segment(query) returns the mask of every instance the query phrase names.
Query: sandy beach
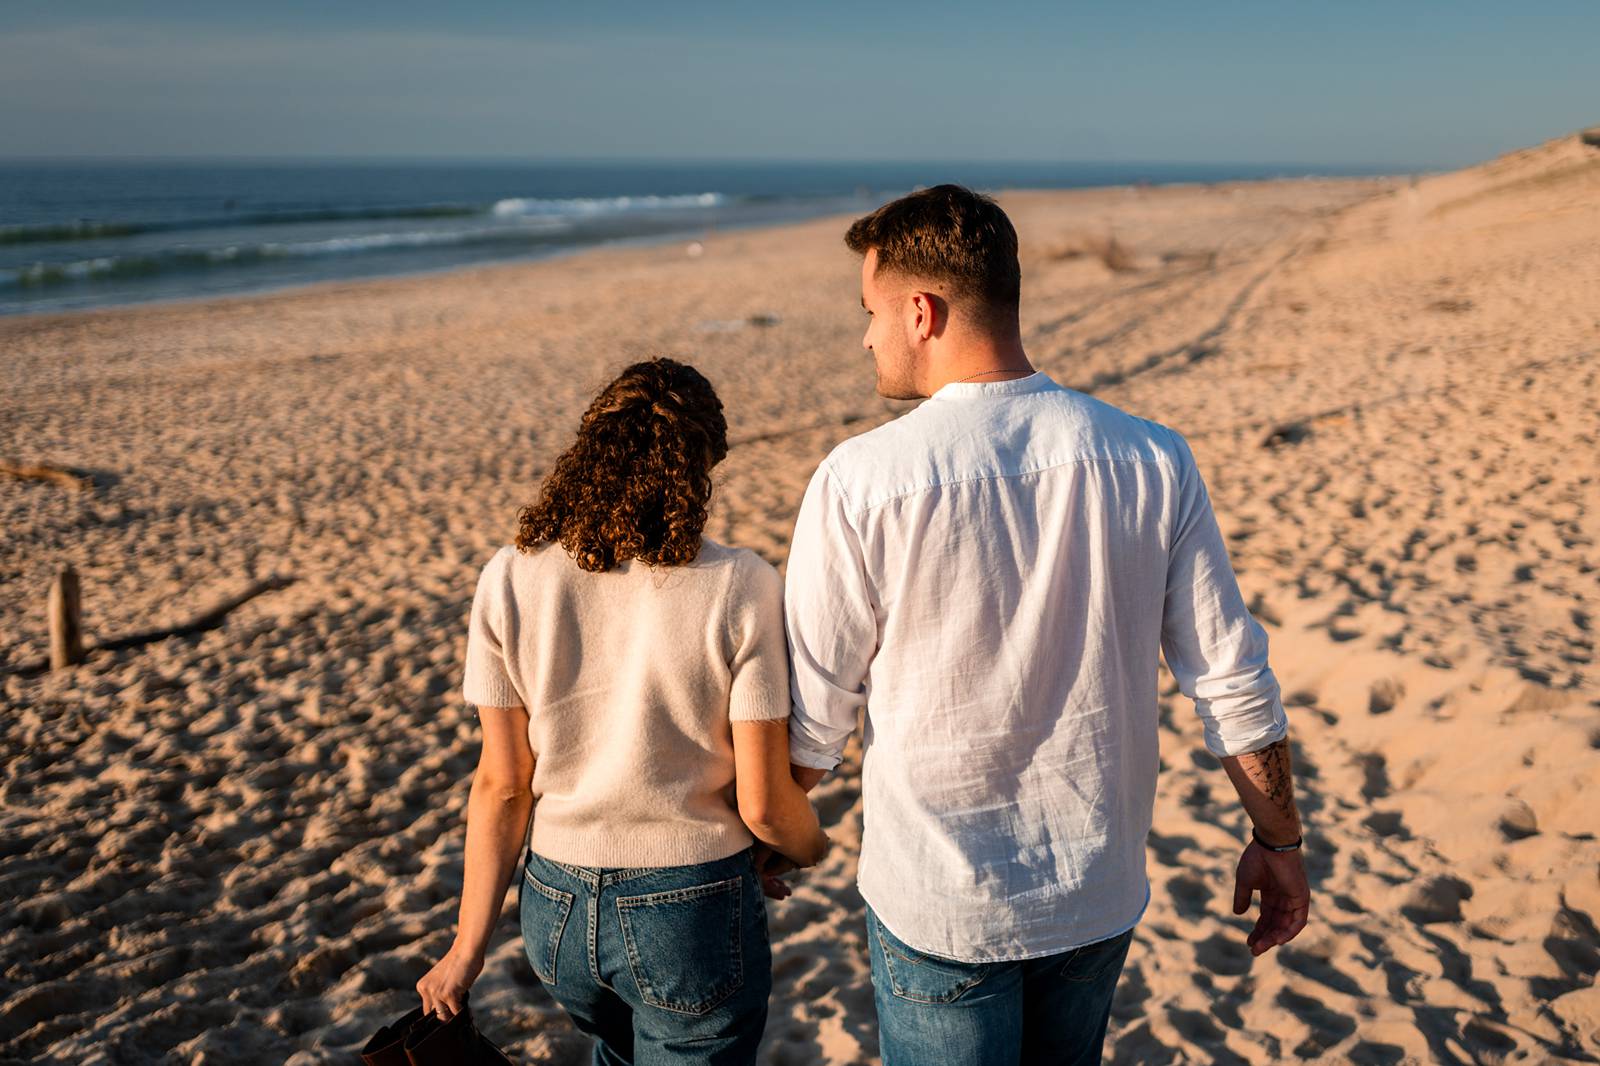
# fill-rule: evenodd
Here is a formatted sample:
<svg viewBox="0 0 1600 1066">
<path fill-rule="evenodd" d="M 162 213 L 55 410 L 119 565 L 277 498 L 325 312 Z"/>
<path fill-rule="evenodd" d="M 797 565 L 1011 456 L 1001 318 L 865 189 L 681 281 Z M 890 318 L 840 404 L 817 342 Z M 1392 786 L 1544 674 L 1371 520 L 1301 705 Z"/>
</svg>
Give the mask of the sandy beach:
<svg viewBox="0 0 1600 1066">
<path fill-rule="evenodd" d="M 875 396 L 853 257 L 838 218 L 667 244 L 594 250 L 562 259 L 216 300 L 0 320 L 0 459 L 76 471 L 75 484 L 0 476 L 0 737 L 0 887 L 12 903 L 0 925 L 0 1062 L 347 1064 L 372 1031 L 415 1003 L 412 987 L 452 938 L 477 725 L 459 696 L 466 615 L 478 569 L 502 543 L 593 392 L 628 361 L 664 353 L 696 364 L 722 393 L 733 439 L 706 533 L 782 564 L 805 481 L 832 445 L 909 409 Z M 1232 873 L 1247 824 L 1188 704 L 1164 678 L 1161 786 L 1148 856 L 1153 893 L 1113 1007 L 1108 1062 L 1587 1063 L 1600 1058 L 1600 816 L 1582 791 L 1600 780 L 1600 544 L 1600 149 L 1570 136 L 1449 175 L 1012 193 L 999 197 L 1022 236 L 1024 338 L 1034 362 L 1060 382 L 1181 430 L 1193 446 L 1287 697 L 1314 897 L 1310 926 L 1290 946 L 1253 961 L 1231 907 Z M 858 745 L 813 796 L 839 847 L 770 910 L 776 983 L 762 1062 L 782 1066 L 879 1061 L 854 857 L 861 830 Z M 521 1063 L 585 1063 L 589 1047 L 535 980 L 516 933 L 514 890 L 472 1003 L 481 1027 Z M 27 672 L 46 651 L 45 599 L 53 574 L 68 562 L 80 573 L 89 643 L 182 623 L 219 600 L 264 587 L 208 632 L 98 653 L 64 672 Z"/>
</svg>

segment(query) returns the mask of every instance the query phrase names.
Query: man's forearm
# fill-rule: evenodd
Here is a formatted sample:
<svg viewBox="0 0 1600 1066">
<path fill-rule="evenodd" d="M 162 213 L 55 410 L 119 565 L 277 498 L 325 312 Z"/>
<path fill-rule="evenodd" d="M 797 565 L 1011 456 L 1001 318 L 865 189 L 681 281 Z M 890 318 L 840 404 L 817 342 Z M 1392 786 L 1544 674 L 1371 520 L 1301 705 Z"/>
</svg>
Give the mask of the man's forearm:
<svg viewBox="0 0 1600 1066">
<path fill-rule="evenodd" d="M 1286 737 L 1256 752 L 1221 758 L 1222 763 L 1249 816 L 1262 839 L 1271 844 L 1289 844 L 1301 836 L 1301 825 L 1294 798 L 1290 748 Z"/>
</svg>

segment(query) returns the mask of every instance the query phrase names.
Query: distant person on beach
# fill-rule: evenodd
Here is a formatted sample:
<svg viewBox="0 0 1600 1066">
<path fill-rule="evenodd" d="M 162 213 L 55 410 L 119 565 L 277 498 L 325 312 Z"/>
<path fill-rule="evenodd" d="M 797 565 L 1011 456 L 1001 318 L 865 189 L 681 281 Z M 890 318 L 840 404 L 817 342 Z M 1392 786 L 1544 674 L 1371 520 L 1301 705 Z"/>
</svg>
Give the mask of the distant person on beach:
<svg viewBox="0 0 1600 1066">
<path fill-rule="evenodd" d="M 816 471 L 802 500 L 787 567 L 785 607 L 794 679 L 790 750 L 796 779 L 809 790 L 836 764 L 864 709 L 863 832 L 859 865 L 884 1066 L 1098 1062 L 1115 987 L 1150 892 L 1144 864 L 1158 769 L 1157 651 L 1203 720 L 1206 747 L 1221 760 L 1255 828 L 1238 864 L 1233 912 L 1243 914 L 1259 891 L 1262 910 L 1247 943 L 1256 956 L 1293 938 L 1306 923 L 1309 899 L 1279 686 L 1267 664 L 1267 639 L 1244 605 L 1200 473 L 1180 434 L 1064 387 L 1032 367 L 1020 341 L 1017 233 L 994 201 L 949 184 L 898 199 L 851 225 L 845 243 L 862 256 L 861 289 L 880 396 L 927 401 L 902 417 L 838 445 Z"/>
<path fill-rule="evenodd" d="M 522 510 L 515 546 L 502 547 L 481 571 L 470 616 L 463 693 L 483 724 L 482 750 L 468 805 L 464 882 L 456 940 L 446 955 L 417 985 L 425 1012 L 458 1013 L 477 974 L 532 819 L 530 849 L 520 865 L 519 908 L 524 947 L 535 973 L 580 1029 L 596 1039 L 596 1063 L 752 1063 L 765 1023 L 773 977 L 761 873 L 771 851 L 803 866 L 820 861 L 829 846 L 813 809 L 791 774 L 788 752 L 789 676 L 778 573 L 757 555 L 704 538 L 712 469 L 728 452 L 723 408 L 710 383 L 692 367 L 659 358 L 631 366 L 600 392 L 583 417 L 576 442 L 556 461 L 535 504 Z"/>
</svg>

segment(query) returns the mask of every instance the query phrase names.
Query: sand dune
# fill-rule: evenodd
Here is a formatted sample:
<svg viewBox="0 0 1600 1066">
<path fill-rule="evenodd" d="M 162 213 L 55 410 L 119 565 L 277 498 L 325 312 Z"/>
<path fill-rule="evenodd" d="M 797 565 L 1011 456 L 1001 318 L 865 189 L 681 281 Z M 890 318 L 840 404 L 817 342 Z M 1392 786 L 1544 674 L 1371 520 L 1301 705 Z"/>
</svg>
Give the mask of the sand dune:
<svg viewBox="0 0 1600 1066">
<path fill-rule="evenodd" d="M 43 653 L 43 596 L 57 564 L 78 566 L 91 638 L 166 625 L 270 575 L 289 582 L 240 606 L 220 630 L 100 655 L 68 673 L 3 677 L 0 885 L 14 902 L 1 926 L 0 1053 L 17 1062 L 344 1063 L 376 1026 L 407 1007 L 411 986 L 451 938 L 476 727 L 457 695 L 470 585 L 598 384 L 628 360 L 660 352 L 694 360 L 722 390 L 737 443 L 723 471 L 710 533 L 781 562 L 804 481 L 830 445 L 906 409 L 873 397 L 850 256 L 833 219 L 778 230 L 708 235 L 697 258 L 674 246 L 590 252 L 567 260 L 220 301 L 0 321 L 0 459 L 83 471 L 90 486 L 0 479 L 0 673 Z M 1431 178 L 1013 194 L 1002 197 L 1024 237 L 1026 342 L 1037 363 L 1064 382 L 1181 429 L 1193 443 L 1289 699 L 1315 895 L 1311 926 L 1290 947 L 1252 961 L 1227 901 L 1244 821 L 1186 703 L 1168 683 L 1162 707 L 1164 771 L 1149 855 L 1155 893 L 1120 987 L 1107 1054 L 1112 1062 L 1584 1062 L 1600 1057 L 1600 823 L 1585 789 L 1600 773 L 1600 682 L 1594 667 L 1600 501 L 1600 150 L 1573 137 Z M 853 868 L 861 817 L 856 751 L 816 799 L 842 846 L 771 912 L 777 985 L 763 1062 L 875 1063 L 878 1046 Z M 473 997 L 481 1022 L 520 1062 L 581 1063 L 587 1047 L 532 977 L 509 917 Z"/>
</svg>

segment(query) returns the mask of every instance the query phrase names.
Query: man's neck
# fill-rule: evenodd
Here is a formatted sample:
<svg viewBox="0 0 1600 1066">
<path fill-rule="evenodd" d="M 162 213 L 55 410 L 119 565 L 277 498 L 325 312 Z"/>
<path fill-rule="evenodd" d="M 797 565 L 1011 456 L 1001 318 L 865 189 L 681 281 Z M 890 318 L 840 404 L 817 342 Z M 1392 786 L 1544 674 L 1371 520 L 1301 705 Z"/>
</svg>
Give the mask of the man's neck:
<svg viewBox="0 0 1600 1066">
<path fill-rule="evenodd" d="M 1036 372 L 1024 350 L 1019 336 L 1007 338 L 982 337 L 962 340 L 958 349 L 931 371 L 926 387 L 926 395 L 931 395 L 948 383 L 979 383 L 1009 380 Z"/>
</svg>

